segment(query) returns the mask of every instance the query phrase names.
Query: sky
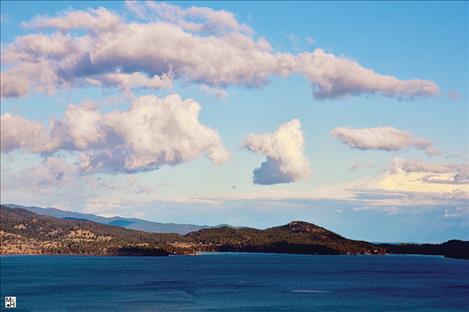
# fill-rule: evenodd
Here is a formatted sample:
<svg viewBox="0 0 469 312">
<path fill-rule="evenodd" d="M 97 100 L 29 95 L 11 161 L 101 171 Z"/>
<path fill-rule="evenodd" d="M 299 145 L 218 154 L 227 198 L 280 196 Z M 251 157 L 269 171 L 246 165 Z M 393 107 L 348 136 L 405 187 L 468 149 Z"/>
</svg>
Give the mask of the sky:
<svg viewBox="0 0 469 312">
<path fill-rule="evenodd" d="M 2 1 L 1 14 L 1 202 L 49 207 L 108 216 L 136 217 L 154 221 L 213 225 L 228 224 L 264 228 L 298 220 L 309 221 L 351 238 L 378 241 L 439 242 L 455 238 L 469 240 L 469 65 L 468 58 L 469 8 L 467 2 L 169 2 L 44 2 Z"/>
</svg>

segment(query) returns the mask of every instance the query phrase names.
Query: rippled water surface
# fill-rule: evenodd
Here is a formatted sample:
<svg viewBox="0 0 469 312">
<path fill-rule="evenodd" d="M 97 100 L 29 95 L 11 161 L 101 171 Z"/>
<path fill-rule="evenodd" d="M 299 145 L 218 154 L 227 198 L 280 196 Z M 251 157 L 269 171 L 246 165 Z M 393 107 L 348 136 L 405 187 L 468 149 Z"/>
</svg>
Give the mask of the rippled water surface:
<svg viewBox="0 0 469 312">
<path fill-rule="evenodd" d="M 469 311 L 469 261 L 425 256 L 322 256 L 238 253 L 216 253 L 197 256 L 147 257 L 94 257 L 72 256 L 1 256 L 1 296 L 17 296 L 17 311 L 191 311 Z"/>
</svg>

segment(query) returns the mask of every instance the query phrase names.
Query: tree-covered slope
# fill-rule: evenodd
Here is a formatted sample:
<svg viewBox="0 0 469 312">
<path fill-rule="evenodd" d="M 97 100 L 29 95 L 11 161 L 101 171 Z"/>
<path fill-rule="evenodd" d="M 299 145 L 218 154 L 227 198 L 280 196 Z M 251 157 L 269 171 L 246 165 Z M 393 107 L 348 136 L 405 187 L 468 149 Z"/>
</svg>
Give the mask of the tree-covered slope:
<svg viewBox="0 0 469 312">
<path fill-rule="evenodd" d="M 126 218 L 117 216 L 113 217 L 104 217 L 86 213 L 82 213 L 62 210 L 54 208 L 45 208 L 33 206 L 24 206 L 13 204 L 8 204 L 7 207 L 12 208 L 22 208 L 37 214 L 66 219 L 80 219 L 87 220 L 99 223 L 117 226 L 125 228 L 148 232 L 161 233 L 175 233 L 183 235 L 204 228 L 208 228 L 208 226 L 187 224 L 163 223 L 139 219 L 137 218 Z"/>
<path fill-rule="evenodd" d="M 343 237 L 335 233 L 310 223 L 298 221 L 295 221 L 283 226 L 274 227 L 263 230 L 248 228 L 237 228 L 225 227 L 209 229 L 203 229 L 186 235 L 193 241 L 202 245 L 206 250 L 231 251 L 283 252 L 292 253 L 319 254 L 377 254 L 384 253 L 384 249 L 366 242 L 350 240 Z"/>
<path fill-rule="evenodd" d="M 178 234 L 150 233 L 101 224 L 84 220 L 65 220 L 47 216 L 39 215 L 23 209 L 0 206 L 1 249 L 3 253 L 13 253 L 88 254 L 111 255 L 130 254 L 162 255 L 180 251 L 169 243 L 176 241 L 186 240 Z"/>
<path fill-rule="evenodd" d="M 236 228 L 227 226 L 199 230 L 185 235 L 162 233 L 151 233 L 102 224 L 86 220 L 71 218 L 63 219 L 36 214 L 25 209 L 0 206 L 0 226 L 1 254 L 73 254 L 96 255 L 151 255 L 192 254 L 202 251 L 232 251 L 336 255 L 345 254 L 385 254 L 383 253 L 441 255 L 458 258 L 469 258 L 469 242 L 454 240 L 439 244 L 383 244 L 377 245 L 362 241 L 350 240 L 326 229 L 307 222 L 295 221 L 288 224 L 263 230 L 251 228 Z"/>
</svg>

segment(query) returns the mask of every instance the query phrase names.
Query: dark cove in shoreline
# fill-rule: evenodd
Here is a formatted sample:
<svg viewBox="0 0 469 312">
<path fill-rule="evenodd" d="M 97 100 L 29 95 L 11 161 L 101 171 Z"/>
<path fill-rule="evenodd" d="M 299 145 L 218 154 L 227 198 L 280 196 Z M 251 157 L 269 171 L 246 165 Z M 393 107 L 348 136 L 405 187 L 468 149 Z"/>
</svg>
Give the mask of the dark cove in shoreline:
<svg viewBox="0 0 469 312">
<path fill-rule="evenodd" d="M 376 244 L 348 239 L 321 227 L 307 222 L 295 221 L 288 224 L 263 230 L 252 228 L 222 226 L 197 230 L 185 235 L 174 233 L 152 233 L 124 228 L 81 219 L 68 217 L 64 219 L 37 214 L 21 208 L 0 207 L 1 227 L 1 254 L 54 254 L 138 256 L 165 256 L 173 254 L 196 254 L 202 251 L 279 253 L 329 255 L 386 254 L 409 254 L 440 255 L 454 258 L 469 259 L 469 241 L 452 240 L 441 244 Z"/>
</svg>

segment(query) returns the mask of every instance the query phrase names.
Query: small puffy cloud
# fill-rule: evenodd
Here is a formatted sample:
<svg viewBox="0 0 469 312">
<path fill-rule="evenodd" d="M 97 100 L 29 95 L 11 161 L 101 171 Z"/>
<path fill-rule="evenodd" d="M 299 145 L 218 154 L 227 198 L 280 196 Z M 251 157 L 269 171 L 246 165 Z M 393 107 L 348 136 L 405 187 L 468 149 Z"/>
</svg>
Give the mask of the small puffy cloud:
<svg viewBox="0 0 469 312">
<path fill-rule="evenodd" d="M 200 123 L 198 117 L 201 106 L 193 100 L 183 100 L 177 95 L 170 95 L 164 98 L 153 96 L 143 96 L 135 100 L 130 109 L 126 111 L 119 111 L 103 114 L 91 105 L 69 106 L 62 120 L 53 120 L 49 133 L 41 124 L 7 114 L 2 117 L 2 151 L 7 152 L 16 149 L 38 152 L 49 155 L 61 151 L 80 152 L 80 167 L 82 171 L 91 172 L 101 169 L 105 169 L 117 172 L 134 172 L 157 169 L 160 165 L 174 165 L 194 159 L 204 154 L 215 164 L 227 161 L 228 153 L 216 131 Z"/>
<path fill-rule="evenodd" d="M 296 182 L 308 178 L 311 174 L 311 170 L 309 162 L 304 153 L 304 138 L 301 128 L 301 124 L 298 119 L 294 119 L 289 122 L 280 125 L 274 133 L 262 134 L 252 134 L 248 136 L 244 143 L 244 147 L 253 152 L 259 152 L 266 156 L 266 161 L 263 162 L 260 167 L 254 170 L 253 183 L 267 185 L 281 183 L 285 183 Z"/>
<path fill-rule="evenodd" d="M 52 17 L 40 16 L 24 24 L 29 30 L 51 29 L 48 33 L 33 33 L 18 37 L 2 49 L 2 63 L 6 69 L 2 72 L 1 97 L 17 97 L 33 92 L 53 93 L 56 89 L 86 86 L 99 86 L 109 88 L 119 88 L 127 91 L 139 88 L 157 89 L 170 87 L 173 80 L 196 83 L 220 90 L 230 86 L 260 87 L 268 83 L 272 78 L 299 74 L 307 78 L 314 90 L 313 95 L 318 99 L 335 98 L 365 94 L 379 94 L 390 97 L 405 98 L 432 96 L 438 93 L 438 86 L 430 81 L 417 79 L 411 80 L 401 80 L 395 77 L 377 73 L 347 58 L 328 53 L 321 49 L 297 54 L 275 51 L 267 39 L 257 36 L 249 26 L 239 22 L 231 12 L 203 7 L 183 8 L 172 4 L 149 2 L 144 3 L 129 1 L 125 7 L 139 19 L 130 21 L 118 14 L 104 8 L 84 10 L 70 10 Z"/>
<path fill-rule="evenodd" d="M 432 143 L 417 137 L 410 133 L 391 127 L 378 127 L 374 128 L 363 128 L 359 129 L 353 128 L 336 128 L 331 131 L 331 135 L 335 137 L 344 144 L 354 148 L 363 150 L 374 149 L 388 151 L 396 151 L 409 148 L 413 148 L 423 150 L 429 155 L 434 155 L 438 154 L 438 151 L 434 149 Z"/>
</svg>

